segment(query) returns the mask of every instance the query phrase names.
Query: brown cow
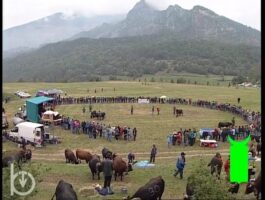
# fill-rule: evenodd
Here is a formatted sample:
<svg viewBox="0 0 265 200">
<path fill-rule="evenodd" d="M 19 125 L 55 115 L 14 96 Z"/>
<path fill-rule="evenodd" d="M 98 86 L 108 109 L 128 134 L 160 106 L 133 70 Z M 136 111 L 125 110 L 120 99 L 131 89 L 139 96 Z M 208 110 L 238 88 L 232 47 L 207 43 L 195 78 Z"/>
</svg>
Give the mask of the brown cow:
<svg viewBox="0 0 265 200">
<path fill-rule="evenodd" d="M 80 149 L 76 149 L 76 157 L 77 159 L 81 164 L 81 160 L 86 160 L 86 164 L 87 163 L 92 159 L 92 154 L 90 152 Z"/>
<path fill-rule="evenodd" d="M 70 163 L 77 164 L 79 163 L 73 151 L 69 149 L 65 149 L 65 155 L 66 163 Z"/>
<path fill-rule="evenodd" d="M 123 174 L 124 172 L 128 172 L 133 170 L 132 167 L 131 163 L 127 164 L 121 157 L 116 155 L 117 154 L 113 154 L 113 167 L 115 179 L 116 182 L 117 175 L 121 176 L 121 182 L 122 180 Z"/>
</svg>

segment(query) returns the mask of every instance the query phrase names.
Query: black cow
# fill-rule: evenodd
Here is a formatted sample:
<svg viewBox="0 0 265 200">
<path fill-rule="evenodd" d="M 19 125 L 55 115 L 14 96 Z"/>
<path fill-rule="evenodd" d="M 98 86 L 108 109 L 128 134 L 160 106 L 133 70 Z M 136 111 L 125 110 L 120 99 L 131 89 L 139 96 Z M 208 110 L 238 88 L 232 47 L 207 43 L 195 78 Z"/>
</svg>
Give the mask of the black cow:
<svg viewBox="0 0 265 200">
<path fill-rule="evenodd" d="M 104 147 L 102 150 L 102 155 L 104 160 L 105 159 L 108 157 L 108 158 L 112 158 L 112 152 L 108 149 Z"/>
<path fill-rule="evenodd" d="M 219 122 L 218 125 L 219 128 L 225 127 L 229 127 L 233 125 L 231 122 Z"/>
<path fill-rule="evenodd" d="M 106 114 L 104 113 L 106 112 L 96 112 L 95 110 L 91 112 L 91 116 L 89 117 L 94 118 L 96 118 L 100 120 L 104 120 Z"/>
<path fill-rule="evenodd" d="M 157 200 L 157 199 L 161 200 L 161 198 L 163 194 L 165 186 L 165 182 L 161 176 L 160 176 L 150 179 L 148 183 L 147 183 L 143 186 L 138 189 L 135 194 L 131 197 L 128 196 L 127 199 L 139 198 L 142 200 Z"/>
<path fill-rule="evenodd" d="M 60 180 L 56 188 L 56 190 L 52 198 L 50 199 L 53 200 L 53 199 L 56 194 L 56 200 L 77 200 L 77 196 L 76 193 L 73 188 L 71 184 L 68 183 L 63 180 Z"/>
<path fill-rule="evenodd" d="M 181 116 L 182 115 L 183 117 L 183 110 L 181 109 L 176 109 L 176 117 Z"/>
<path fill-rule="evenodd" d="M 100 172 L 102 172 L 102 165 L 100 161 L 100 157 L 97 155 L 93 155 L 91 160 L 89 162 L 89 167 L 91 171 L 92 175 L 92 179 L 94 180 L 94 175 L 97 174 L 98 176 L 98 180 L 100 180 Z"/>
</svg>

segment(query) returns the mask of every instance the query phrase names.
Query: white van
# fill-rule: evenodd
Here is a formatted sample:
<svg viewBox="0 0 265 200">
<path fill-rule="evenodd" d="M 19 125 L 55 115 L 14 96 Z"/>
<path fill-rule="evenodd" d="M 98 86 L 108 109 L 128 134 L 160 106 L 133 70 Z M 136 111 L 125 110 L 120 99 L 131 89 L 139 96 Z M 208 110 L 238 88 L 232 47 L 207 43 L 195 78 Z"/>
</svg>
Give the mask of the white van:
<svg viewBox="0 0 265 200">
<path fill-rule="evenodd" d="M 16 141 L 22 142 L 21 141 L 21 137 L 22 137 L 28 142 L 37 146 L 42 146 L 44 138 L 44 135 L 45 133 L 43 124 L 34 123 L 30 122 L 22 122 L 18 124 L 10 131 L 9 136 L 11 138 Z"/>
</svg>

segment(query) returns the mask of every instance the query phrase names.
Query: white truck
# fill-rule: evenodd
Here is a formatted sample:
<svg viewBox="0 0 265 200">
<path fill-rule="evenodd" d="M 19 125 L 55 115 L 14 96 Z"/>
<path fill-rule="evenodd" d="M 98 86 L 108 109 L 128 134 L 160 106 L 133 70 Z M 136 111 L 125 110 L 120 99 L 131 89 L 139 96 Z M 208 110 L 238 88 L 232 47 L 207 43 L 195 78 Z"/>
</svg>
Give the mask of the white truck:
<svg viewBox="0 0 265 200">
<path fill-rule="evenodd" d="M 22 122 L 18 124 L 10 131 L 9 136 L 10 139 L 17 142 L 21 142 L 22 140 L 21 136 L 22 137 L 29 143 L 33 144 L 37 147 L 41 147 L 43 145 L 44 137 L 45 133 L 43 124 L 34 123 L 30 122 Z"/>
</svg>

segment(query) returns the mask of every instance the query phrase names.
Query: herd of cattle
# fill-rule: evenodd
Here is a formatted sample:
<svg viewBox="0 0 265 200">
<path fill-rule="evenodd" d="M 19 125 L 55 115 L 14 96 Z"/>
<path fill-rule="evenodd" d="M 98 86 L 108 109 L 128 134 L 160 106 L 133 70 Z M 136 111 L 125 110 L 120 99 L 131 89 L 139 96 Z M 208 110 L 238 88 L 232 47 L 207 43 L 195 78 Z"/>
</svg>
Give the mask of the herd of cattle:
<svg viewBox="0 0 265 200">
<path fill-rule="evenodd" d="M 70 163 L 77 164 L 81 163 L 81 159 L 87 162 L 90 169 L 91 171 L 93 181 L 96 174 L 98 177 L 98 181 L 100 178 L 100 174 L 102 171 L 102 161 L 100 160 L 100 156 L 95 154 L 93 156 L 90 152 L 80 149 L 76 149 L 76 155 L 72 150 L 68 149 L 65 149 L 65 155 L 66 163 Z M 133 170 L 132 168 L 132 164 L 130 163 L 125 163 L 127 162 L 122 159 L 122 157 L 114 153 L 114 154 L 109 150 L 107 148 L 103 148 L 102 151 L 102 155 L 103 159 L 110 158 L 112 158 L 113 162 L 113 166 L 115 181 L 117 178 L 117 176 L 121 176 L 120 177 L 121 182 L 123 178 L 123 174 Z"/>
<path fill-rule="evenodd" d="M 93 181 L 96 174 L 100 181 L 100 174 L 102 171 L 102 162 L 99 155 L 93 155 L 89 152 L 81 149 L 76 149 L 76 153 L 69 149 L 65 149 L 65 158 L 67 163 L 79 164 L 82 160 L 86 162 L 90 169 L 92 176 Z M 129 195 L 126 199 L 154 200 L 161 199 L 165 188 L 165 180 L 161 176 L 157 176 L 159 177 L 152 178 L 143 186 L 138 189 L 131 197 Z M 120 176 L 120 180 L 123 181 L 123 175 L 133 170 L 131 163 L 127 163 L 122 157 L 112 152 L 106 148 L 102 148 L 102 154 L 103 160 L 107 158 L 112 158 L 113 162 L 113 169 L 114 173 L 115 181 L 117 180 L 117 176 Z M 8 167 L 12 163 L 17 162 L 19 168 L 21 168 L 21 163 L 24 162 L 31 161 L 32 153 L 30 149 L 22 149 L 8 154 L 4 155 L 2 159 L 2 167 Z M 71 184 L 64 181 L 60 180 L 56 188 L 55 194 L 53 195 L 52 200 L 56 195 L 56 200 L 77 200 L 77 196 Z M 261 192 L 261 172 L 256 179 L 253 184 L 248 184 L 244 193 L 247 194 L 254 192 L 254 193 L 258 200 Z M 195 192 L 194 188 L 195 187 L 187 184 L 186 187 L 186 194 L 184 199 L 187 200 L 191 199 Z M 229 190 L 229 192 L 233 193 L 237 193 L 239 188 L 239 184 L 233 184 Z M 218 165 L 216 173 L 220 176 L 222 165 L 211 161 L 211 165 Z"/>
</svg>

